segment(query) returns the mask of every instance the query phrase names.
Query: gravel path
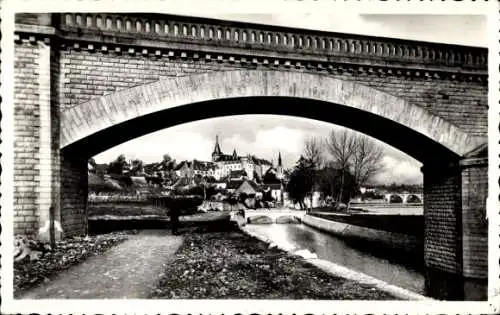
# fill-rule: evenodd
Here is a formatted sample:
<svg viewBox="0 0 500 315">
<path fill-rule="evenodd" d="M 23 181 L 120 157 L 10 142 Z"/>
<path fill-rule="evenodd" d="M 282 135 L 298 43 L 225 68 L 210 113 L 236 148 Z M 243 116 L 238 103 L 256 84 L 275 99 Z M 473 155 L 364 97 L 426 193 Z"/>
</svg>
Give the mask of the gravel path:
<svg viewBox="0 0 500 315">
<path fill-rule="evenodd" d="M 60 274 L 48 283 L 44 283 L 37 287 L 25 293 L 21 298 L 26 299 L 54 298 L 59 299 L 125 298 L 146 298 L 155 285 L 155 281 L 159 278 L 169 257 L 172 257 L 183 241 L 182 236 L 172 236 L 168 230 L 144 230 L 132 236 L 126 241 L 101 255 L 92 257 Z"/>
</svg>

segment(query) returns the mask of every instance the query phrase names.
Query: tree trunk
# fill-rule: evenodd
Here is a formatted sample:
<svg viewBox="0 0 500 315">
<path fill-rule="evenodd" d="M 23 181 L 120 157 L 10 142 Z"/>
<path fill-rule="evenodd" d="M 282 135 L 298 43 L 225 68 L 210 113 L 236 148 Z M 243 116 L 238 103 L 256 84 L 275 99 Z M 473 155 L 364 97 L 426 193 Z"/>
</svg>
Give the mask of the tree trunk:
<svg viewBox="0 0 500 315">
<path fill-rule="evenodd" d="M 310 201 L 309 212 L 313 211 L 312 210 L 313 196 L 313 190 L 311 190 Z"/>
<path fill-rule="evenodd" d="M 338 199 L 338 204 L 342 203 L 343 192 L 344 180 L 344 170 L 342 170 L 341 180 L 341 184 L 339 190 L 340 190 L 339 195 L 337 199 Z"/>
</svg>

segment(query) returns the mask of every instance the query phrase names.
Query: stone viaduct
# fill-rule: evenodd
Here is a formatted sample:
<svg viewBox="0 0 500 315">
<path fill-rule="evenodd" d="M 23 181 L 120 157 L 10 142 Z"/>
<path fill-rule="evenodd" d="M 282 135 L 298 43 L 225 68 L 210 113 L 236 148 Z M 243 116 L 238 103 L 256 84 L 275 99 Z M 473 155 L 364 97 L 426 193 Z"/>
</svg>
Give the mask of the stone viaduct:
<svg viewBox="0 0 500 315">
<path fill-rule="evenodd" d="M 426 280 L 431 295 L 471 299 L 485 298 L 488 269 L 486 205 L 487 189 L 487 49 L 385 38 L 323 32 L 217 20 L 154 14 L 65 13 L 61 14 L 17 14 L 15 27 L 14 104 L 14 233 L 32 234 L 47 221 L 51 205 L 67 236 L 86 232 L 87 159 L 97 153 L 123 142 L 154 131 L 194 120 L 238 114 L 271 114 L 299 116 L 339 124 L 375 137 L 414 157 L 423 163 L 425 231 L 424 257 L 427 269 Z"/>
<path fill-rule="evenodd" d="M 409 203 L 411 203 L 409 201 L 412 197 L 414 203 L 422 203 L 423 198 L 423 194 L 415 193 L 389 193 L 384 195 L 384 200 L 389 203 L 391 202 L 391 197 L 397 197 L 401 200 L 400 202 L 404 204 Z"/>
</svg>

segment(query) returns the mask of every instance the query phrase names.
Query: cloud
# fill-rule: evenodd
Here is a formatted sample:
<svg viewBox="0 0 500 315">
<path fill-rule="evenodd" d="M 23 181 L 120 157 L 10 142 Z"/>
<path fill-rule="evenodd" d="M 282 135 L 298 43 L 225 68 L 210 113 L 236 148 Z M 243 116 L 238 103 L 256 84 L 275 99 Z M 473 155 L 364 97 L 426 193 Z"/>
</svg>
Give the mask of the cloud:
<svg viewBox="0 0 500 315">
<path fill-rule="evenodd" d="M 98 155 L 95 158 L 99 163 L 108 162 L 115 159 L 118 155 L 123 154 L 129 159 L 139 158 L 147 163 L 155 162 L 161 160 L 162 156 L 167 153 L 177 160 L 192 159 L 199 159 L 206 160 L 210 155 L 213 149 L 213 141 L 196 132 L 179 130 L 177 127 L 153 133 L 133 140 L 117 146 Z"/>
<path fill-rule="evenodd" d="M 307 134 L 302 130 L 280 126 L 275 128 L 257 130 L 254 134 L 254 140 L 249 141 L 239 134 L 234 134 L 228 138 L 221 140 L 221 148 L 225 154 L 232 153 L 233 149 L 236 149 L 239 155 L 252 154 L 276 162 L 280 151 L 286 167 L 291 167 L 300 153 L 303 147 L 303 142 Z"/>
<path fill-rule="evenodd" d="M 289 10 L 284 12 L 240 13 L 228 13 L 200 12 L 201 8 L 194 11 L 190 9 L 189 15 L 215 18 L 275 25 L 353 34 L 360 34 L 417 40 L 488 47 L 487 17 L 483 15 L 474 15 L 468 14 L 464 15 L 412 14 L 361 14 L 357 12 L 344 9 L 340 11 L 330 10 L 322 10 L 311 5 L 306 11 Z"/>
<path fill-rule="evenodd" d="M 385 155 L 382 160 L 384 167 L 382 171 L 374 177 L 374 181 L 381 184 L 390 184 L 394 182 L 398 183 L 415 184 L 422 184 L 423 178 L 420 168 L 420 163 L 409 160 L 403 160 L 395 158 L 389 155 Z"/>
</svg>

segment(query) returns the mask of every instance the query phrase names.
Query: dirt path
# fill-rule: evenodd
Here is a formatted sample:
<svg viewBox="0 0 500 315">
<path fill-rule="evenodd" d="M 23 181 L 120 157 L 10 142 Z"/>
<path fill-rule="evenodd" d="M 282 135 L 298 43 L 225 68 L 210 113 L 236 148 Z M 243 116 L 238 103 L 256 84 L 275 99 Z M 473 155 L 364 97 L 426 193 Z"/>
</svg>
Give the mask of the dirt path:
<svg viewBox="0 0 500 315">
<path fill-rule="evenodd" d="M 61 299 L 124 298 L 146 298 L 155 285 L 155 281 L 160 277 L 164 264 L 168 262 L 168 258 L 172 257 L 183 241 L 182 236 L 172 236 L 168 230 L 144 230 L 130 237 L 130 239 L 111 249 L 102 255 L 92 257 L 60 274 L 48 283 L 44 283 L 26 293 L 20 298 L 25 299 L 43 299 L 52 298 Z"/>
</svg>

